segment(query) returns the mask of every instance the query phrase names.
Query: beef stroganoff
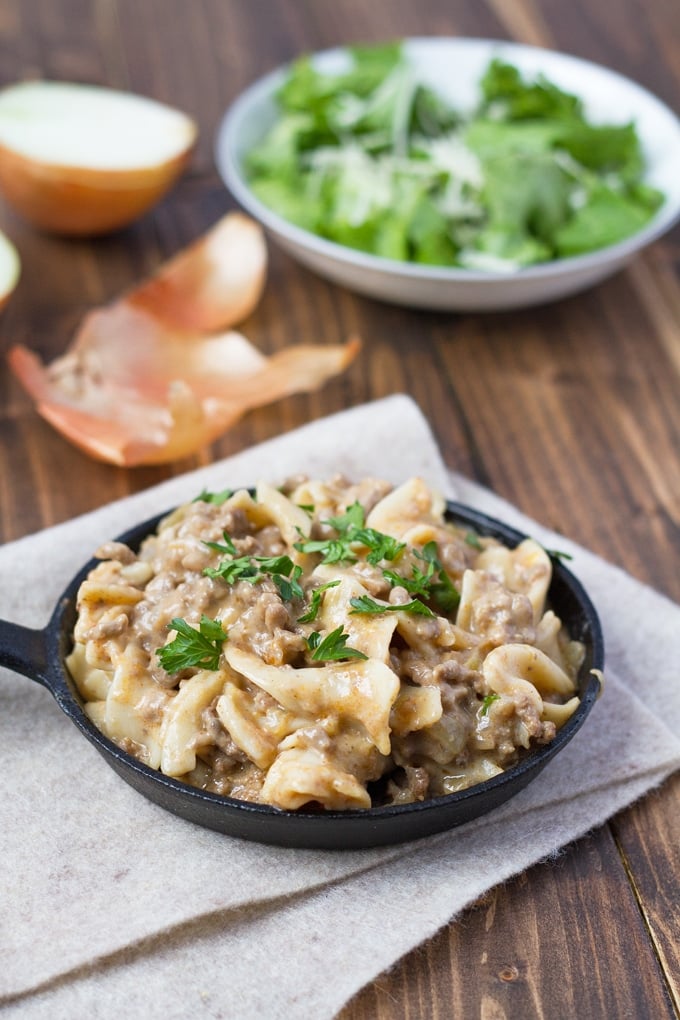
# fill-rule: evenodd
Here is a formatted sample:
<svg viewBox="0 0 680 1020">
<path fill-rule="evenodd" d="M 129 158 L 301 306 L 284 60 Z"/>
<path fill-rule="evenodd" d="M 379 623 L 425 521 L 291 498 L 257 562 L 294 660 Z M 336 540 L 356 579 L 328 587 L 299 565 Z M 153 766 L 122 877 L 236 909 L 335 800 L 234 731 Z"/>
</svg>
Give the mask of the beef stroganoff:
<svg viewBox="0 0 680 1020">
<path fill-rule="evenodd" d="M 153 768 L 207 791 L 285 809 L 344 810 L 417 801 L 457 792 L 501 773 L 532 748 L 550 742 L 579 704 L 576 681 L 585 648 L 569 637 L 546 601 L 552 570 L 550 556 L 537 542 L 526 538 L 514 550 L 446 520 L 444 500 L 417 477 L 396 488 L 381 480 L 315 480 L 299 477 L 277 488 L 262 481 L 254 491 L 204 492 L 166 517 L 136 552 L 119 542 L 108 542 L 96 552 L 101 561 L 79 587 L 74 647 L 66 662 L 91 719 L 116 744 Z"/>
</svg>

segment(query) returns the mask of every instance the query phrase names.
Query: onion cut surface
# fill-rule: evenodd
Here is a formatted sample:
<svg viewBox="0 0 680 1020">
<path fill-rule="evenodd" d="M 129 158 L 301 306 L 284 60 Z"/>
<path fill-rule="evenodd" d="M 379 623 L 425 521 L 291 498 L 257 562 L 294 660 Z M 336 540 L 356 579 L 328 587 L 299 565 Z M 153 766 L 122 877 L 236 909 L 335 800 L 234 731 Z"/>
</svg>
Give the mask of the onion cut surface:
<svg viewBox="0 0 680 1020">
<path fill-rule="evenodd" d="M 186 166 L 197 137 L 196 121 L 180 111 L 146 97 L 97 86 L 45 81 L 17 83 L 0 91 L 0 187 L 7 201 L 36 226 L 58 234 L 87 236 L 109 232 L 131 222 L 159 201 Z"/>
<path fill-rule="evenodd" d="M 229 328 L 252 311 L 262 291 L 266 269 L 266 248 L 261 229 L 247 217 L 237 213 L 227 215 L 204 237 L 168 262 L 151 278 L 114 303 L 86 314 L 67 352 L 45 367 L 35 353 L 18 344 L 8 354 L 10 366 L 36 403 L 38 412 L 71 442 L 95 458 L 123 466 L 158 464 L 189 456 L 224 433 L 246 411 L 293 393 L 314 390 L 349 365 L 360 348 L 358 339 L 339 345 L 296 345 L 266 357 L 241 334 Z"/>
<path fill-rule="evenodd" d="M 21 269 L 20 259 L 17 250 L 4 234 L 0 231 L 0 310 L 4 307 L 10 295 L 18 283 Z"/>
</svg>

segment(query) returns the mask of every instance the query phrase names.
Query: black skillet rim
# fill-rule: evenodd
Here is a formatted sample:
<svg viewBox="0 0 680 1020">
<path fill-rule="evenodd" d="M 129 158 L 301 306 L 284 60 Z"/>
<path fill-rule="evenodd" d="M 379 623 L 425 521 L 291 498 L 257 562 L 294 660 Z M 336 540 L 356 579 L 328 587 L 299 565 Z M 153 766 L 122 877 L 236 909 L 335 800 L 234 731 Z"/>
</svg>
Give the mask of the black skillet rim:
<svg viewBox="0 0 680 1020">
<path fill-rule="evenodd" d="M 100 560 L 92 559 L 82 567 L 63 592 L 46 630 L 48 658 L 48 686 L 62 709 L 123 778 L 130 772 L 139 778 L 137 790 L 144 793 L 151 783 L 160 789 L 152 800 L 174 813 L 230 835 L 278 845 L 335 848 L 329 838 L 334 835 L 349 848 L 397 842 L 444 830 L 486 813 L 524 788 L 580 729 L 600 693 L 601 683 L 594 670 L 601 671 L 604 664 L 604 643 L 598 614 L 581 583 L 558 558 L 552 557 L 553 575 L 550 590 L 557 586 L 572 604 L 569 613 L 580 617 L 580 628 L 569 627 L 571 639 L 585 641 L 587 654 L 579 675 L 580 706 L 550 743 L 531 752 L 500 775 L 456 793 L 403 805 L 391 805 L 359 810 L 314 812 L 281 810 L 269 805 L 243 801 L 199 789 L 155 770 L 131 756 L 103 734 L 87 716 L 63 659 L 68 653 L 75 616 L 75 596 L 82 581 Z M 498 538 L 512 548 L 528 535 L 467 505 L 447 500 L 445 517 L 454 523 L 466 525 L 479 534 Z M 170 511 L 164 512 L 127 530 L 116 539 L 136 548 Z M 313 832 L 310 826 L 319 828 L 318 839 L 299 841 L 284 830 L 285 826 Z M 404 820 L 404 834 L 382 840 L 376 826 L 386 825 L 393 833 L 397 820 Z M 164 805 L 160 787 L 175 799 L 180 795 L 186 814 L 169 801 Z M 239 832 L 239 820 L 249 829 L 260 826 L 267 835 Z M 214 812 L 219 811 L 225 824 L 214 825 Z M 200 820 L 201 809 L 211 812 L 210 820 Z M 440 825 L 435 818 L 441 813 L 445 820 Z"/>
</svg>

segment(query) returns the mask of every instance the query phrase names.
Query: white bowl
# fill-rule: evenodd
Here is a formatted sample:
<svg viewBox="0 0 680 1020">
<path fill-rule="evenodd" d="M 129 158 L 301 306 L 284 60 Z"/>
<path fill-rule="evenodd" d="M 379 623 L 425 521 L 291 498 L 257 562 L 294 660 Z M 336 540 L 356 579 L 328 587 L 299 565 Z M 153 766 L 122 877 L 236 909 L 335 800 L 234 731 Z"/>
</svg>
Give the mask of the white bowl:
<svg viewBox="0 0 680 1020">
<path fill-rule="evenodd" d="M 500 310 L 540 304 L 582 290 L 613 274 L 645 246 L 669 229 L 680 214 L 680 121 L 671 110 L 647 90 L 611 70 L 574 57 L 539 48 L 500 41 L 436 37 L 407 39 L 404 48 L 422 81 L 434 87 L 459 110 L 472 109 L 477 101 L 479 80 L 490 59 L 498 57 L 514 64 L 525 74 L 543 73 L 559 86 L 582 97 L 587 116 L 595 122 L 625 123 L 634 120 L 647 164 L 646 182 L 661 190 L 667 197 L 651 221 L 640 231 L 621 242 L 587 254 L 534 265 L 509 274 L 419 265 L 378 257 L 324 239 L 288 222 L 257 199 L 251 191 L 242 166 L 245 154 L 264 136 L 278 116 L 274 95 L 287 73 L 287 67 L 276 70 L 249 87 L 231 106 L 220 125 L 216 140 L 216 161 L 221 176 L 239 203 L 268 230 L 281 247 L 320 275 L 360 293 L 397 304 L 440 310 Z M 315 66 L 329 73 L 340 72 L 349 65 L 347 50 L 333 49 L 314 55 Z"/>
</svg>

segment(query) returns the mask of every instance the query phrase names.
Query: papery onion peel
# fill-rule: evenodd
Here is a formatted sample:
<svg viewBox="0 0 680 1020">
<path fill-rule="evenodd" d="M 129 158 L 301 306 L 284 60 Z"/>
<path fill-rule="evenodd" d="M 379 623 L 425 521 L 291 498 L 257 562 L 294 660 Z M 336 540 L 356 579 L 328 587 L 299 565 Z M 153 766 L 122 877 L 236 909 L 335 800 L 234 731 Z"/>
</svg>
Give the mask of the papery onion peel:
<svg viewBox="0 0 680 1020">
<path fill-rule="evenodd" d="M 231 214 L 218 223 L 206 236 L 166 264 L 152 278 L 117 301 L 86 315 L 69 349 L 47 367 L 24 345 L 15 345 L 8 354 L 9 365 L 35 401 L 38 412 L 71 442 L 93 457 L 122 466 L 159 464 L 187 457 L 219 437 L 248 410 L 294 393 L 315 390 L 349 365 L 361 347 L 356 338 L 342 345 L 294 345 L 267 357 L 237 331 L 207 332 L 209 326 L 225 328 L 250 311 L 259 296 L 264 277 L 266 251 L 259 227 L 240 214 Z"/>
<path fill-rule="evenodd" d="M 255 307 L 261 295 L 265 280 L 267 259 L 266 243 L 261 228 L 249 217 L 239 213 L 232 213 L 223 217 L 202 237 L 167 262 L 152 276 L 126 295 L 128 302 L 175 327 L 202 332 L 212 332 L 242 321 Z"/>
</svg>

